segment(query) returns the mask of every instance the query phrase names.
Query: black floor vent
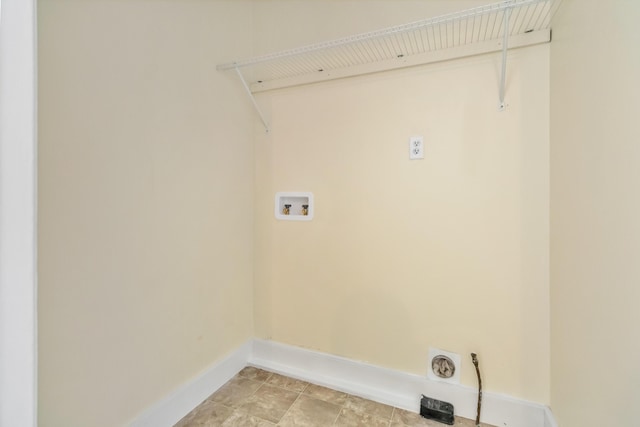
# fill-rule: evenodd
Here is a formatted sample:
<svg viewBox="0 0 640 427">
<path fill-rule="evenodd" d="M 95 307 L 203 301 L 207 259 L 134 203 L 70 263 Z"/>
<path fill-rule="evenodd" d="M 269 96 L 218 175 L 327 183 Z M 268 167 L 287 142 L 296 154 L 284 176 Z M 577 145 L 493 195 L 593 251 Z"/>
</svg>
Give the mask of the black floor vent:
<svg viewBox="0 0 640 427">
<path fill-rule="evenodd" d="M 454 425 L 454 409 L 453 404 L 431 398 L 422 395 L 420 410 L 420 415 L 425 418 L 433 420 L 449 425 Z"/>
</svg>

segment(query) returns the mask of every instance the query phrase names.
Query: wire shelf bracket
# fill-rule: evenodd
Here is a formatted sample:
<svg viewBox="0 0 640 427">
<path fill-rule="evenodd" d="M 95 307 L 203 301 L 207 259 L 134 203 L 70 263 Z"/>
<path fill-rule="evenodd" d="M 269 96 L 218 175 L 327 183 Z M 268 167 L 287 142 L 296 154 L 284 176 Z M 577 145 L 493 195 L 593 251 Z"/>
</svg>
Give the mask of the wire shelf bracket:
<svg viewBox="0 0 640 427">
<path fill-rule="evenodd" d="M 501 53 L 502 59 L 499 86 L 499 110 L 505 110 L 507 55 L 509 49 L 551 42 L 551 20 L 563 0 L 504 0 L 499 2 L 423 20 L 339 39 L 218 65 L 217 71 L 236 70 L 266 129 L 270 128 L 252 94 L 270 90 L 421 65 L 489 53 Z"/>
<path fill-rule="evenodd" d="M 502 59 L 501 76 L 499 90 L 499 105 L 498 107 L 499 111 L 504 111 L 506 108 L 505 100 L 506 78 L 507 62 L 507 58 L 509 35 L 509 21 L 511 12 L 510 8 L 505 9 L 504 24 L 503 38 L 502 47 Z"/>
<path fill-rule="evenodd" d="M 268 122 L 265 117 L 254 96 L 250 88 L 240 70 L 236 65 L 235 70 L 244 88 L 252 103 L 264 126 L 267 133 L 269 132 L 269 126 Z"/>
</svg>

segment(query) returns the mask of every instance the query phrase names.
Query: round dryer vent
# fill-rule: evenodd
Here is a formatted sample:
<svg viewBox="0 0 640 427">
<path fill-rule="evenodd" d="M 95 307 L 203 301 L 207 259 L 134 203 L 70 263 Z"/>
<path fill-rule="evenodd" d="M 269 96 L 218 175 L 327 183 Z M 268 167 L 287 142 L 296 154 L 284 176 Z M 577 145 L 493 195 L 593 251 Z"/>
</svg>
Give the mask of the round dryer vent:
<svg viewBox="0 0 640 427">
<path fill-rule="evenodd" d="M 437 381 L 458 384 L 460 383 L 460 366 L 461 360 L 459 354 L 454 353 L 435 348 L 429 348 L 429 354 L 427 374 L 428 378 Z"/>
<path fill-rule="evenodd" d="M 452 359 L 447 356 L 443 355 L 438 355 L 432 359 L 432 370 L 435 375 L 441 378 L 452 378 L 456 370 L 456 366 Z"/>
</svg>

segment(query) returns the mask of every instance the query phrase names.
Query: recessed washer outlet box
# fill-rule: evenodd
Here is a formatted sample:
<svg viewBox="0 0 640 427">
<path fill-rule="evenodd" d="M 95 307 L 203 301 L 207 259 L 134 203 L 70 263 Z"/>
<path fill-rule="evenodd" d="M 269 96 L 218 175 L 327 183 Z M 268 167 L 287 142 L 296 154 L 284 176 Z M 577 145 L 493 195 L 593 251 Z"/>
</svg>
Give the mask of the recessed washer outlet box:
<svg viewBox="0 0 640 427">
<path fill-rule="evenodd" d="M 454 384 L 460 384 L 461 358 L 459 354 L 443 350 L 436 348 L 430 347 L 429 352 L 427 372 L 427 377 L 432 380 Z"/>
<path fill-rule="evenodd" d="M 314 213 L 314 200 L 313 193 L 309 192 L 277 192 L 275 198 L 275 216 L 278 220 L 301 221 L 309 221 L 313 219 Z"/>
</svg>

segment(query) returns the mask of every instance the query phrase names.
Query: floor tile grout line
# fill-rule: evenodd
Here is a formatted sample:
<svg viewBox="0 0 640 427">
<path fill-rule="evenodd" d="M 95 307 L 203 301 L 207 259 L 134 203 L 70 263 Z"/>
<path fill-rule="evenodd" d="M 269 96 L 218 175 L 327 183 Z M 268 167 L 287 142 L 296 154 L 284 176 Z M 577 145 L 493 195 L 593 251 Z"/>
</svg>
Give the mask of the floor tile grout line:
<svg viewBox="0 0 640 427">
<path fill-rule="evenodd" d="M 298 396 L 296 398 L 287 409 L 280 419 L 277 421 L 279 422 L 275 423 L 277 427 L 280 423 L 286 416 L 293 407 L 298 400 L 299 400 L 301 395 L 302 395 L 302 392 L 298 392 Z"/>
<path fill-rule="evenodd" d="M 335 426 L 337 422 L 341 415 L 344 408 L 343 406 L 339 409 L 338 413 L 335 418 L 332 424 L 332 426 Z"/>
<path fill-rule="evenodd" d="M 285 412 L 276 423 L 272 423 L 277 427 L 280 423 L 286 416 L 294 405 L 299 399 L 302 394 L 302 392 L 295 391 L 279 385 L 268 382 L 275 375 L 280 375 L 278 374 L 273 372 L 262 370 L 270 373 L 262 383 L 262 385 L 253 393 L 255 394 L 262 386 L 266 385 L 277 388 L 287 391 L 297 393 L 296 399 L 289 406 Z M 305 381 L 308 385 L 304 387 L 307 388 L 309 383 Z M 281 376 L 286 377 L 282 375 L 281 375 Z M 269 420 L 264 420 L 267 421 Z"/>
<path fill-rule="evenodd" d="M 352 411 L 360 415 L 377 418 L 381 421 L 387 420 L 386 427 L 391 427 L 394 425 L 394 417 L 398 414 L 397 426 L 411 427 L 404 423 L 400 414 L 402 410 L 392 405 L 387 405 L 349 393 L 296 378 L 288 377 L 287 376 L 255 367 L 251 367 L 261 372 L 248 373 L 246 370 L 242 375 L 239 371 L 236 377 L 259 384 L 256 389 L 242 399 L 244 401 L 254 396 L 265 385 L 296 394 L 296 397 L 276 424 L 279 425 L 303 395 L 307 398 L 331 404 L 339 409 L 338 413 L 332 425 L 337 427 L 341 415 L 345 414 L 346 410 Z M 354 403 L 352 398 L 360 399 L 391 407 L 391 413 L 390 418 L 383 417 L 377 414 L 375 408 L 368 408 L 374 411 L 370 412 L 356 405 L 347 406 L 349 402 Z M 339 401 L 332 400 L 332 401 L 307 393 L 312 385 L 324 388 L 344 396 L 342 403 L 338 403 Z M 285 386 L 269 382 L 274 378 L 274 375 L 278 375 L 288 379 L 296 380 L 306 384 L 299 392 L 297 388 L 288 388 L 285 381 Z M 197 411 L 197 407 L 210 400 L 214 405 L 218 405 L 233 410 L 238 410 L 242 405 L 237 406 L 227 405 L 221 402 L 216 402 L 212 398 L 217 391 L 191 411 Z M 188 418 L 190 414 L 188 414 L 183 419 Z M 183 423 L 185 427 L 191 425 Z M 333 399 L 332 397 L 324 396 L 329 399 Z"/>
<path fill-rule="evenodd" d="M 252 396 L 257 393 L 257 391 L 265 385 L 272 386 L 283 390 L 296 392 L 298 395 L 292 404 L 287 409 L 276 425 L 280 423 L 284 419 L 286 415 L 303 394 L 308 397 L 314 399 L 328 403 L 333 403 L 321 398 L 308 395 L 304 393 L 312 384 L 322 387 L 325 387 L 308 381 L 298 380 L 306 383 L 307 384 L 303 390 L 299 392 L 274 384 L 268 382 L 273 376 L 279 374 L 259 368 L 257 368 L 270 374 L 263 380 L 261 385 L 253 392 Z M 337 405 L 340 409 L 332 425 L 336 425 L 338 420 L 345 409 L 350 409 L 346 407 L 350 397 L 360 397 L 348 393 L 337 390 L 338 392 L 343 394 L 346 399 L 341 405 Z M 355 413 L 359 413 L 363 415 L 368 415 L 376 418 L 383 419 L 383 418 L 363 410 L 352 409 Z M 393 420 L 393 415 L 396 409 L 395 407 L 391 406 L 392 409 L 391 416 L 387 421 L 387 426 L 390 427 L 391 423 Z M 285 376 L 280 374 L 281 377 L 290 378 Z M 251 379 L 251 378 L 243 376 L 244 378 Z M 330 390 L 334 390 L 329 388 L 328 388 Z"/>
</svg>

